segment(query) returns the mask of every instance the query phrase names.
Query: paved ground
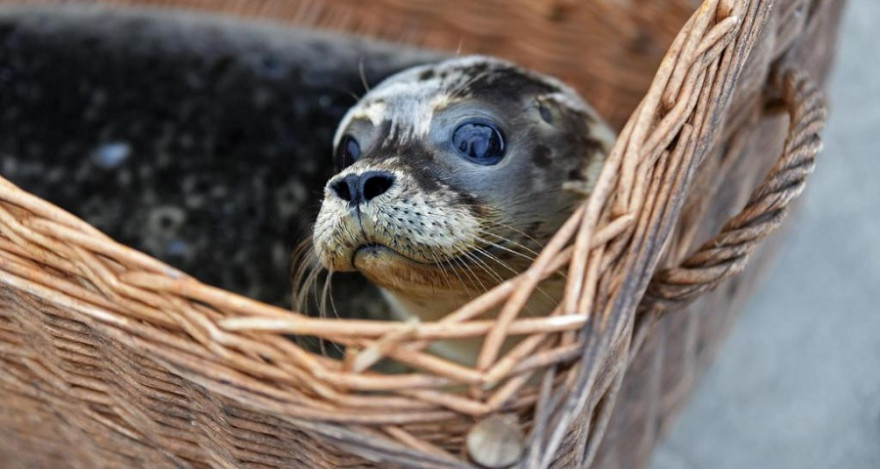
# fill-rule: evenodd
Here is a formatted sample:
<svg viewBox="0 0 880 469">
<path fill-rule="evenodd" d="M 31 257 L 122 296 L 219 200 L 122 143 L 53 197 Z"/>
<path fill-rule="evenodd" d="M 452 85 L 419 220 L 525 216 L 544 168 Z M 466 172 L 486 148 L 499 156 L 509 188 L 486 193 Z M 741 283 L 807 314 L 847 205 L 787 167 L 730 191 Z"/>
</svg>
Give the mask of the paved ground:
<svg viewBox="0 0 880 469">
<path fill-rule="evenodd" d="M 810 185 L 799 225 L 770 279 L 742 319 L 691 404 L 667 440 L 657 452 L 651 469 L 742 469 L 880 469 L 880 181 L 880 50 L 880 0 L 849 0 L 839 59 L 832 84 L 833 113 L 826 136 L 826 149 Z"/>
</svg>

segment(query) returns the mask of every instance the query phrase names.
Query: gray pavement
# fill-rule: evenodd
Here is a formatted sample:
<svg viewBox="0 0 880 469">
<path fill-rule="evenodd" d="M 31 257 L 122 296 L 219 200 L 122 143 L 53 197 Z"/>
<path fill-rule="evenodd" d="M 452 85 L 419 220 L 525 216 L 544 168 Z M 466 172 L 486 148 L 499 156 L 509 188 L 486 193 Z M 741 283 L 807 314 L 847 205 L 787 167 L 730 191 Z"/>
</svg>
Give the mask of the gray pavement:
<svg viewBox="0 0 880 469">
<path fill-rule="evenodd" d="M 742 469 L 880 469 L 880 180 L 880 0 L 850 0 L 844 23 L 840 52 L 831 84 L 832 115 L 826 135 L 826 147 L 808 189 L 799 222 L 770 277 L 744 315 L 688 407 L 654 457 L 651 469 Z"/>
</svg>

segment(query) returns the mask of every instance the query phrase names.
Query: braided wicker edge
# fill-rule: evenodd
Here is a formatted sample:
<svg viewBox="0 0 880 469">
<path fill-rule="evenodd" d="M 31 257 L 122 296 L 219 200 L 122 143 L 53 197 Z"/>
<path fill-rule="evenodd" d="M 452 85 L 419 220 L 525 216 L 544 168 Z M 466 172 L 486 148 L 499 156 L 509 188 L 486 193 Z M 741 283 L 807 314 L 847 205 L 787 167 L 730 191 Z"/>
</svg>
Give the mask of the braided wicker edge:
<svg viewBox="0 0 880 469">
<path fill-rule="evenodd" d="M 814 83 L 804 72 L 787 71 L 783 73 L 781 106 L 785 108 L 792 124 L 786 140 L 783 155 L 762 183 L 752 194 L 745 208 L 723 226 L 722 231 L 705 243 L 677 267 L 666 269 L 656 273 L 642 303 L 644 309 L 680 310 L 704 293 L 715 288 L 723 281 L 743 271 L 750 255 L 762 241 L 781 225 L 793 200 L 803 192 L 807 177 L 815 170 L 815 160 L 822 148 L 820 133 L 824 129 L 827 115 L 822 95 Z"/>
</svg>

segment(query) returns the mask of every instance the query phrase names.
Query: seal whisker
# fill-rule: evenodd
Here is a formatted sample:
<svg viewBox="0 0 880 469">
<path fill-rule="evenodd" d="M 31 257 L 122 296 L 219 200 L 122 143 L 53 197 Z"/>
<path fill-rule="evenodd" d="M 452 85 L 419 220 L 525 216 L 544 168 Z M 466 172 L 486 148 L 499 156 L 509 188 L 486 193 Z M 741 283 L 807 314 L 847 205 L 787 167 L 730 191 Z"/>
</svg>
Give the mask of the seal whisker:
<svg viewBox="0 0 880 469">
<path fill-rule="evenodd" d="M 461 247 L 457 247 L 453 248 L 458 252 L 459 256 L 452 258 L 461 265 L 466 271 L 470 273 L 470 277 L 478 284 L 480 288 L 479 292 L 489 291 L 472 268 L 473 260 L 465 249 Z M 472 262 L 465 262 L 465 258 L 471 260 Z M 480 264 L 473 264 L 478 266 Z"/>
<path fill-rule="evenodd" d="M 292 301 L 293 307 L 305 313 L 308 308 L 308 293 L 319 272 L 324 269 L 323 264 L 319 262 L 318 257 L 311 240 L 306 239 L 297 246 L 292 257 L 293 282 Z"/>
<path fill-rule="evenodd" d="M 509 224 L 500 221 L 496 215 L 495 219 L 488 219 L 484 220 L 485 223 L 489 223 L 497 227 L 507 230 L 511 231 L 534 243 L 539 246 L 543 246 L 542 242 L 531 235 Z M 508 217 L 511 216 L 504 211 L 497 208 L 493 208 L 492 210 L 503 214 Z M 536 256 L 538 254 L 535 252 Z"/>
<path fill-rule="evenodd" d="M 503 266 L 509 268 L 508 266 L 483 249 L 478 247 L 471 248 L 473 249 L 460 248 L 459 250 L 464 257 L 468 259 L 478 267 L 479 267 L 489 276 L 499 283 L 503 282 L 504 278 L 488 265 L 480 258 L 480 254 L 491 258 Z M 483 291 L 486 291 L 485 286 Z"/>
<path fill-rule="evenodd" d="M 303 281 L 299 289 L 296 300 L 297 307 L 303 314 L 309 314 L 310 307 L 308 299 L 316 297 L 317 288 L 316 287 L 319 275 L 323 270 L 323 268 L 313 268 L 308 270 L 308 274 Z"/>
<path fill-rule="evenodd" d="M 535 260 L 539 254 L 533 250 L 522 244 L 508 238 L 506 238 L 491 232 L 481 230 L 477 238 L 479 242 L 490 245 L 490 246 L 516 256 L 520 257 L 529 262 L 531 262 Z M 493 236 L 499 239 L 501 243 L 497 243 L 482 237 L 481 235 Z M 514 248 L 520 248 L 528 252 L 523 253 L 511 248 Z M 505 243 L 513 247 L 508 247 L 508 246 L 502 243 Z"/>
<path fill-rule="evenodd" d="M 475 294 L 479 294 L 482 291 L 486 290 L 485 286 L 482 282 L 479 277 L 474 271 L 470 264 L 460 257 L 453 258 L 454 260 L 467 275 L 471 279 L 480 287 Z M 466 284 L 464 284 L 466 290 L 469 294 L 473 294 L 470 287 Z"/>
<path fill-rule="evenodd" d="M 470 289 L 467 282 L 465 282 L 464 278 L 460 270 L 461 266 L 461 262 L 450 262 L 449 265 L 452 271 L 456 276 L 458 280 L 460 285 L 464 287 L 466 293 L 470 295 L 471 293 Z"/>
<path fill-rule="evenodd" d="M 446 283 L 447 287 L 451 289 L 453 288 L 451 281 L 444 269 L 440 269 L 441 275 Z M 437 264 L 440 264 L 441 262 L 434 252 L 429 250 L 431 256 Z M 456 273 L 454 268 L 452 273 Z M 459 281 L 462 281 L 459 276 Z"/>
<path fill-rule="evenodd" d="M 292 297 L 292 303 L 296 309 L 305 314 L 312 315 L 311 300 L 316 301 L 318 310 L 316 315 L 324 318 L 327 314 L 327 309 L 328 300 L 335 315 L 338 316 L 332 294 L 332 270 L 326 268 L 320 263 L 310 240 L 306 240 L 298 246 L 294 252 L 292 266 L 295 270 Z M 327 355 L 326 340 L 316 337 L 317 346 L 321 353 Z M 312 348 L 308 338 L 298 336 L 294 338 L 296 342 L 305 347 Z M 326 274 L 320 296 L 318 290 L 322 272 Z M 337 351 L 342 352 L 339 344 L 333 344 Z"/>
<path fill-rule="evenodd" d="M 493 261 L 510 272 L 515 275 L 519 272 L 500 258 L 492 253 L 484 247 L 475 247 L 471 249 L 472 258 L 476 255 L 483 256 Z M 504 250 L 516 255 L 523 255 L 511 250 L 507 249 L 502 246 L 478 236 L 474 239 L 478 242 L 500 249 Z M 504 281 L 500 277 L 499 275 L 499 281 Z"/>
<path fill-rule="evenodd" d="M 479 249 L 481 253 L 494 260 L 504 267 L 511 271 L 515 275 L 520 272 L 504 262 L 495 256 L 488 252 L 483 249 Z M 539 284 L 539 285 L 536 289 L 539 293 L 554 302 L 558 301 Z"/>
<path fill-rule="evenodd" d="M 328 268 L 324 281 L 324 285 L 322 289 L 321 299 L 319 308 L 322 317 L 327 317 L 327 307 L 328 301 L 333 313 L 336 318 L 340 318 L 336 309 L 335 304 L 332 298 L 332 281 L 333 271 Z M 326 345 L 328 341 L 322 338 L 318 338 L 322 354 L 326 355 Z M 331 341 L 330 343 L 340 355 L 344 354 L 342 347 L 338 344 Z"/>
<path fill-rule="evenodd" d="M 362 56 L 359 61 L 358 68 L 361 81 L 366 93 L 370 92 L 370 87 L 368 83 L 365 75 L 364 66 L 364 59 Z"/>
<path fill-rule="evenodd" d="M 333 271 L 328 269 L 324 278 L 324 282 L 321 293 L 319 309 L 322 317 L 328 317 L 328 312 L 330 311 L 327 307 L 329 303 L 333 314 L 336 318 L 340 318 L 331 297 Z"/>
</svg>

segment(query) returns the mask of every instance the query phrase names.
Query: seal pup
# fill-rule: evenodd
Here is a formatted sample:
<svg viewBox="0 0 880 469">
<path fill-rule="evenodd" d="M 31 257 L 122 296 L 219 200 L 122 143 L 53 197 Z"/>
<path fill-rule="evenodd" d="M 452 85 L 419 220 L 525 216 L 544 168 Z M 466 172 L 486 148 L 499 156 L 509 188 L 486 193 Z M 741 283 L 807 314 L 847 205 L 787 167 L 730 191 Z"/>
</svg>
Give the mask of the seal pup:
<svg viewBox="0 0 880 469">
<path fill-rule="evenodd" d="M 519 67 L 504 60 L 482 56 L 468 56 L 408 69 L 392 76 L 367 93 L 345 114 L 334 137 L 334 158 L 338 173 L 328 181 L 312 237 L 313 257 L 329 273 L 358 271 L 380 288 L 395 319 L 436 321 L 498 284 L 522 272 L 592 188 L 615 137 L 613 132 L 587 103 L 560 81 Z M 563 295 L 564 278 L 559 277 L 542 285 L 543 290 L 528 302 L 526 314 L 548 314 Z M 480 340 L 439 342 L 431 351 L 461 363 L 474 363 Z"/>
</svg>

